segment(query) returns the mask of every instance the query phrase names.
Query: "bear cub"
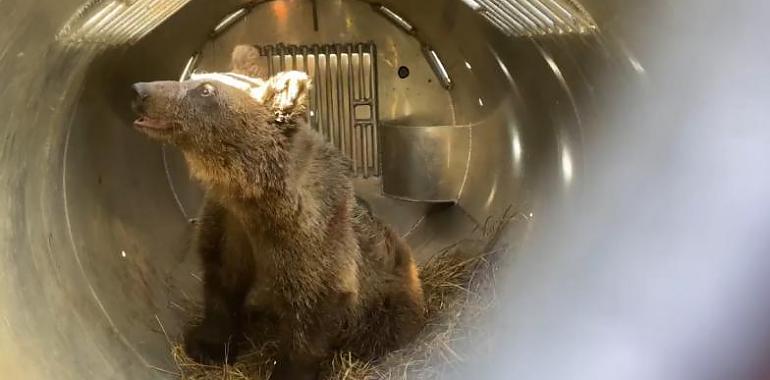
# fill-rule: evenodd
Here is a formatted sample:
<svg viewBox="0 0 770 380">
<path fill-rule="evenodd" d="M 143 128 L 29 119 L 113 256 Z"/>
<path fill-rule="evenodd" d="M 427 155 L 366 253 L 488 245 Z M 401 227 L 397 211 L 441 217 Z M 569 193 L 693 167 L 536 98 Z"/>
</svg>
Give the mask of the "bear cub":
<svg viewBox="0 0 770 380">
<path fill-rule="evenodd" d="M 177 146 L 183 153 L 192 176 L 206 189 L 206 196 L 196 228 L 195 247 L 203 263 L 205 308 L 202 323 L 185 331 L 185 351 L 199 362 L 219 363 L 236 359 L 246 299 L 277 318 L 279 355 L 272 379 L 316 379 L 321 361 L 340 347 L 366 357 L 377 356 L 409 341 L 420 329 L 424 321 L 423 295 L 417 271 L 409 246 L 391 229 L 355 199 L 348 159 L 309 126 L 305 118 L 306 104 L 311 84 L 307 74 L 297 71 L 281 72 L 267 79 L 259 78 L 256 49 L 242 44 L 232 52 L 233 72 L 194 74 L 187 82 L 165 81 L 133 84 L 133 109 L 139 116 L 133 127 L 153 139 Z"/>
</svg>

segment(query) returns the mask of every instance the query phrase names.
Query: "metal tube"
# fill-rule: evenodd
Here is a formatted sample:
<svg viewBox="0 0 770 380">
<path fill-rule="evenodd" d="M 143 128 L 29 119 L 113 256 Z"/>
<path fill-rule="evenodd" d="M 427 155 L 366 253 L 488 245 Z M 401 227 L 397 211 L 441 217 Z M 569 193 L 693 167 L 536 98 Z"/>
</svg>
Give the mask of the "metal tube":
<svg viewBox="0 0 770 380">
<path fill-rule="evenodd" d="M 770 161 L 766 35 L 769 6 L 766 1 L 626 1 L 584 0 L 573 16 L 572 1 L 533 0 L 534 9 L 489 16 L 508 28 L 543 28 L 542 15 L 571 27 L 597 26 L 595 34 L 523 38 L 501 34 L 476 12 L 488 2 L 392 1 L 386 3 L 419 28 L 419 42 L 368 7 L 352 2 L 319 2 L 319 29 L 307 34 L 311 20 L 304 2 L 284 2 L 287 18 L 273 17 L 275 1 L 257 4 L 242 25 L 245 35 L 209 40 L 212 27 L 243 1 L 170 1 L 151 9 L 94 2 L 86 9 L 79 0 L 0 1 L 0 79 L 0 257 L 0 377 L 11 379 L 159 379 L 177 371 L 170 357 L 169 341 L 176 342 L 187 319 L 174 305 L 199 293 L 198 268 L 187 248 L 192 230 L 179 209 L 196 210 L 204 194 L 188 179 L 185 158 L 132 132 L 129 87 L 132 82 L 183 77 L 196 66 L 195 52 L 225 54 L 236 43 L 313 45 L 330 36 L 346 41 L 375 41 L 380 53 L 359 46 L 335 57 L 333 72 L 327 69 L 328 53 L 274 60 L 279 50 L 266 53 L 271 74 L 285 64 L 305 67 L 321 90 L 310 106 L 333 119 L 319 121 L 318 129 L 339 128 L 331 131 L 353 158 L 353 171 L 369 179 L 355 183 L 357 193 L 372 199 L 372 210 L 408 240 L 421 261 L 443 248 L 478 239 L 495 251 L 508 252 L 497 274 L 497 304 L 486 317 L 472 321 L 474 331 L 492 331 L 481 356 L 470 353 L 453 370 L 457 378 L 514 379 L 746 379 L 767 377 L 770 305 L 761 292 L 770 286 L 768 241 L 770 178 L 763 164 Z M 507 215 L 510 209 L 528 216 L 490 240 L 473 232 L 488 219 Z M 353 103 L 371 95 L 371 112 L 384 122 L 356 121 Z M 87 17 L 100 11 L 116 20 L 95 19 L 77 34 Z M 388 197 L 380 193 L 379 169 L 389 180 Z M 326 14 L 345 14 L 345 22 L 328 22 Z M 408 65 L 410 74 L 401 79 L 394 71 Z M 366 71 L 364 53 L 379 70 Z M 201 65 L 221 57 L 200 57 Z M 424 57 L 417 49 L 430 46 Z"/>
</svg>

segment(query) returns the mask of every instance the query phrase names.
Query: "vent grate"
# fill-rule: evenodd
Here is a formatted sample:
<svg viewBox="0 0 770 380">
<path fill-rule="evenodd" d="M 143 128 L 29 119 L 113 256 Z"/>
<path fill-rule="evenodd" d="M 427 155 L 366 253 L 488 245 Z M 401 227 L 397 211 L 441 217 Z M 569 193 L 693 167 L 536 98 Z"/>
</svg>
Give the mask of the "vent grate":
<svg viewBox="0 0 770 380">
<path fill-rule="evenodd" d="M 596 25 L 591 16 L 581 5 L 572 0 L 471 0 L 476 4 L 472 7 L 479 12 L 489 21 L 499 29 L 509 36 L 529 36 L 563 34 L 586 34 L 596 29 Z"/>
<path fill-rule="evenodd" d="M 356 44 L 334 44 L 303 46 L 281 44 L 258 46 L 261 55 L 267 58 L 267 65 L 270 75 L 287 70 L 295 70 L 306 71 L 313 80 L 313 88 L 309 106 L 309 119 L 312 127 L 318 131 L 352 161 L 352 168 L 355 175 L 365 178 L 372 176 L 380 176 L 380 155 L 379 151 L 376 52 L 374 43 L 358 43 Z"/>
<path fill-rule="evenodd" d="M 94 44 L 110 46 L 136 42 L 147 34 L 187 4 L 191 0 L 93 0 L 80 8 L 57 35 L 56 40 L 68 45 Z"/>
</svg>

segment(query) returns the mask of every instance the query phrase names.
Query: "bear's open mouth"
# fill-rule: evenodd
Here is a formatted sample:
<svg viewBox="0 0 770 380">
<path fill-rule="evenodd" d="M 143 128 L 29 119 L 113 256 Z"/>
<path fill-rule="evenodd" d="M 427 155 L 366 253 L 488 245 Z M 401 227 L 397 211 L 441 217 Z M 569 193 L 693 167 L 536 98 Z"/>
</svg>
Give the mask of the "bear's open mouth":
<svg viewBox="0 0 770 380">
<path fill-rule="evenodd" d="M 170 124 L 166 122 L 157 119 L 153 119 L 145 116 L 142 116 L 137 119 L 133 123 L 135 127 L 147 129 L 160 130 L 165 130 L 170 128 Z"/>
</svg>

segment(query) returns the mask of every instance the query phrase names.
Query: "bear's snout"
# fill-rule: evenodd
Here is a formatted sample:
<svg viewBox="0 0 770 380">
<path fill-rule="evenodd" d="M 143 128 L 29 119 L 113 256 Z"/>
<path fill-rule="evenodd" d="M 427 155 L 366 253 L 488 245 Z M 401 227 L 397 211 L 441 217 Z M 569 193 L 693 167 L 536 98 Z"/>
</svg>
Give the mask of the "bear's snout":
<svg viewBox="0 0 770 380">
<path fill-rule="evenodd" d="M 171 131 L 174 124 L 171 122 L 171 118 L 166 106 L 173 99 L 167 95 L 177 89 L 173 86 L 178 86 L 178 82 L 168 82 L 144 82 L 136 83 L 131 86 L 133 96 L 131 107 L 138 117 L 133 123 L 134 127 L 157 138 L 159 131 Z"/>
</svg>

